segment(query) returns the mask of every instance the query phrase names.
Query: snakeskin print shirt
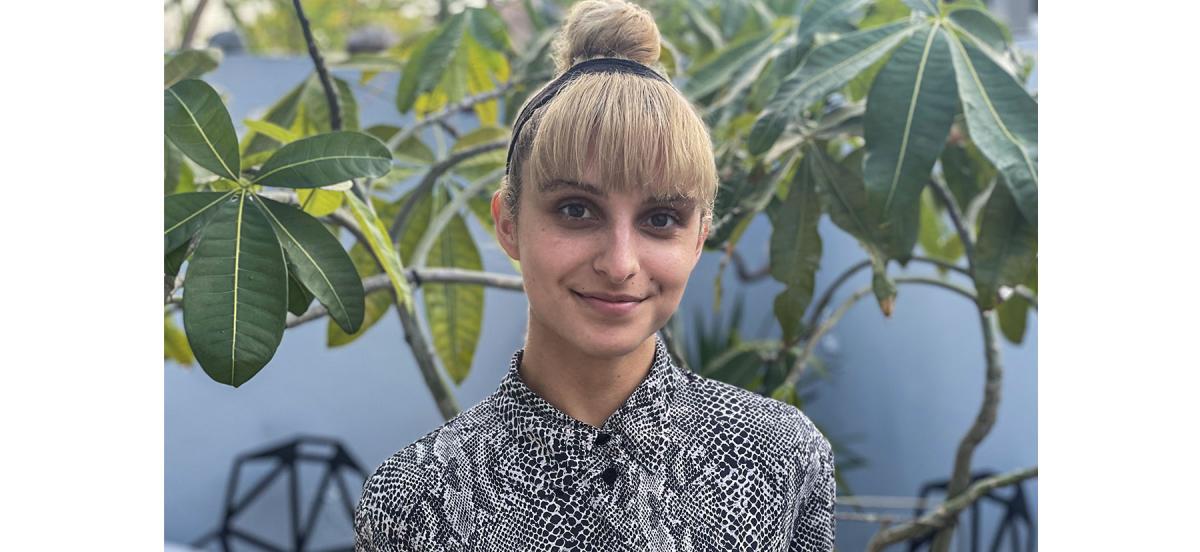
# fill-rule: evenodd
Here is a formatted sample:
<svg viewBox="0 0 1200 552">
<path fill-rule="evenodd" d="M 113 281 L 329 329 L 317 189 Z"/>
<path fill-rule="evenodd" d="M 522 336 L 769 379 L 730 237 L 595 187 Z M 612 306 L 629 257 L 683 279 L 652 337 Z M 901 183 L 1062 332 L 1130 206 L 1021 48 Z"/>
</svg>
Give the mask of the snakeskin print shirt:
<svg viewBox="0 0 1200 552">
<path fill-rule="evenodd" d="M 508 370 L 496 392 L 387 459 L 365 483 L 355 517 L 356 551 L 491 551 L 502 552 L 554 550 L 619 551 L 817 551 L 833 549 L 835 487 L 831 446 L 800 409 L 677 367 L 658 335 L 652 369 L 622 406 L 598 428 L 569 417 L 528 388 L 518 373 L 523 349 L 514 353 Z"/>
</svg>

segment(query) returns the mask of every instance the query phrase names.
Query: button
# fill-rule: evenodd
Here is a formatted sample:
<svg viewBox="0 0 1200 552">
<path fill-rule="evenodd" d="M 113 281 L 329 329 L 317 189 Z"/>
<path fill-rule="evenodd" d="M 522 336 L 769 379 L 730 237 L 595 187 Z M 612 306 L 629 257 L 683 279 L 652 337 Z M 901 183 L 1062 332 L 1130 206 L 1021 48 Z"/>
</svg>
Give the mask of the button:
<svg viewBox="0 0 1200 552">
<path fill-rule="evenodd" d="M 617 478 L 618 472 L 615 466 L 610 466 L 601 473 L 602 479 L 610 486 L 612 486 Z"/>
<path fill-rule="evenodd" d="M 608 442 L 609 442 L 611 438 L 611 434 L 604 432 L 600 432 L 595 441 L 595 446 L 602 446 Z"/>
</svg>

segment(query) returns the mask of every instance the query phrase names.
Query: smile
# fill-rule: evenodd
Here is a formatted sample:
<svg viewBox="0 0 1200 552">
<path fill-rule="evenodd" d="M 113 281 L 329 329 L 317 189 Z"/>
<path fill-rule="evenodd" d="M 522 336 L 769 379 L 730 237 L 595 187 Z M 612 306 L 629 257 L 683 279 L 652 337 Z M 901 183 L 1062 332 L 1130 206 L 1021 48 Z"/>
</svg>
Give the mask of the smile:
<svg viewBox="0 0 1200 552">
<path fill-rule="evenodd" d="M 640 299 L 630 296 L 607 296 L 602 298 L 594 296 L 581 294 L 572 290 L 572 294 L 582 302 L 600 314 L 607 316 L 621 316 L 629 314 L 637 308 L 645 298 Z"/>
</svg>

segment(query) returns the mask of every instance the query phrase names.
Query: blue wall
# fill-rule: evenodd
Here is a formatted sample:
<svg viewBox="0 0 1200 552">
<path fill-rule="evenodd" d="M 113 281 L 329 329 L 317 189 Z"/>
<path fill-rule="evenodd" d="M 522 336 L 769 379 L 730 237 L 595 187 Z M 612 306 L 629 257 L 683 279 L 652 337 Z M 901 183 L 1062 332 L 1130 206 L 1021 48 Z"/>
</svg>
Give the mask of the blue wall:
<svg viewBox="0 0 1200 552">
<path fill-rule="evenodd" d="M 236 390 L 213 382 L 197 367 L 186 369 L 167 362 L 165 379 L 165 540 L 188 543 L 217 526 L 232 459 L 239 453 L 299 434 L 328 435 L 342 440 L 369 471 L 398 449 L 443 423 L 413 363 L 396 316 L 392 312 L 353 345 L 335 349 L 325 348 L 325 320 L 288 330 L 274 359 L 252 380 Z M 962 298 L 938 289 L 902 286 L 895 315 L 885 320 L 869 298 L 852 309 L 819 350 L 833 370 L 805 411 L 834 439 L 847 442 L 870 463 L 845 475 L 859 495 L 914 495 L 921 483 L 949 475 L 955 448 L 979 408 L 983 385 L 982 345 L 976 313 Z M 1037 463 L 1037 318 L 1031 316 L 1027 340 L 1021 347 L 1002 346 L 1006 370 L 1002 404 L 995 428 L 976 453 L 975 467 L 1004 471 Z M 523 295 L 489 288 L 485 293 L 484 329 L 471 372 L 456 394 L 461 407 L 470 407 L 496 388 L 512 352 L 521 346 L 526 313 Z M 205 78 L 223 93 L 240 133 L 242 119 L 257 116 L 310 72 L 308 59 L 266 59 L 232 56 Z M 726 309 L 735 294 L 744 292 L 747 308 L 742 330 L 750 335 L 773 327 L 770 304 L 781 286 L 769 280 L 743 286 L 730 271 L 725 278 Z M 824 219 L 820 230 L 826 248 L 817 290 L 864 256 L 855 242 Z M 363 126 L 383 122 L 397 124 L 391 99 L 395 88 L 395 75 L 379 78 L 356 90 Z M 283 544 L 286 497 L 281 486 L 268 492 L 242 525 Z M 720 257 L 706 252 L 693 275 L 682 305 L 687 322 L 695 311 L 711 312 L 713 283 Z M 766 263 L 769 224 L 760 219 L 750 226 L 740 248 L 751 267 Z M 344 515 L 327 506 L 318 525 L 317 545 L 344 542 L 350 526 Z M 482 250 L 485 271 L 514 273 L 499 247 L 478 226 L 472 226 Z M 845 521 L 839 523 L 839 550 L 861 550 L 875 526 Z M 848 291 L 869 283 L 865 273 L 844 288 Z M 316 475 L 301 474 L 306 489 Z M 338 75 L 357 83 L 357 72 Z M 1036 483 L 1030 486 L 1036 516 Z"/>
</svg>

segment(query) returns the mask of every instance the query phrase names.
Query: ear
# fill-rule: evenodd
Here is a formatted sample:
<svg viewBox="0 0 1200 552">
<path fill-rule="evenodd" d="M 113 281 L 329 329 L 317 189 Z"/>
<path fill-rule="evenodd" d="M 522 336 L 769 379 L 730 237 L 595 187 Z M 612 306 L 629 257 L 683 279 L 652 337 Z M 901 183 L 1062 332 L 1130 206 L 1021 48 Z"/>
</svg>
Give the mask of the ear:
<svg viewBox="0 0 1200 552">
<path fill-rule="evenodd" d="M 491 204 L 491 212 L 498 242 L 508 255 L 515 260 L 520 260 L 515 221 L 511 218 L 503 197 L 503 191 L 499 190 L 493 193 Z"/>
</svg>

